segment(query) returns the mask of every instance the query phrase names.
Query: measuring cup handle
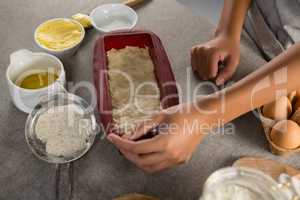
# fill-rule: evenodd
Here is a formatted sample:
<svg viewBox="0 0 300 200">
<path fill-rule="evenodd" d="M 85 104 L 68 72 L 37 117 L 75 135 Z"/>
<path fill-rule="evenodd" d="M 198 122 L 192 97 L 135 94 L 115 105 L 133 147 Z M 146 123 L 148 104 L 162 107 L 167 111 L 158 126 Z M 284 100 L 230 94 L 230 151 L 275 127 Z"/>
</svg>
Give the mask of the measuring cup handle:
<svg viewBox="0 0 300 200">
<path fill-rule="evenodd" d="M 30 51 L 26 49 L 20 49 L 20 50 L 13 52 L 10 56 L 10 64 L 16 66 L 20 66 L 24 65 L 28 63 L 32 60 L 33 53 Z"/>
</svg>

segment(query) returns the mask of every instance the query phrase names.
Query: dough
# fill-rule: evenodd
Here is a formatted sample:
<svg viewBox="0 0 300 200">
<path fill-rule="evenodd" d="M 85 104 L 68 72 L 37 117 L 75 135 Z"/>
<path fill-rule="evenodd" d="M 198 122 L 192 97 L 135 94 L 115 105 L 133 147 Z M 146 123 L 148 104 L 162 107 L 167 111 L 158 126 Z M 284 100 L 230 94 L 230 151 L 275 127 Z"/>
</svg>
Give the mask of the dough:
<svg viewBox="0 0 300 200">
<path fill-rule="evenodd" d="M 112 101 L 113 113 L 112 113 L 114 121 L 115 122 L 120 133 L 129 133 L 133 131 L 138 123 L 148 119 L 160 109 L 160 92 L 156 80 L 154 70 L 154 66 L 149 53 L 148 48 L 142 48 L 127 46 L 126 48 L 117 50 L 113 49 L 107 52 L 109 72 L 108 70 L 110 90 Z"/>
</svg>

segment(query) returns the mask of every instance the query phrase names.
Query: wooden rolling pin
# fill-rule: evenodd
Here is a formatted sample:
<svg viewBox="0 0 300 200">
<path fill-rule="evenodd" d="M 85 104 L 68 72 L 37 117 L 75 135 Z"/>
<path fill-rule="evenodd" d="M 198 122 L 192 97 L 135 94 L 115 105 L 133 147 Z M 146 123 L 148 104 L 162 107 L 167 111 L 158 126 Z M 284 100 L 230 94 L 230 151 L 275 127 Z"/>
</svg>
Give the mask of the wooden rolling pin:
<svg viewBox="0 0 300 200">
<path fill-rule="evenodd" d="M 300 178 L 300 170 L 294 168 L 288 165 L 275 161 L 257 157 L 244 157 L 234 162 L 233 166 L 238 167 L 244 167 L 253 168 L 261 171 L 277 180 L 280 174 L 284 173 L 287 174 L 292 177 L 293 176 Z"/>
<path fill-rule="evenodd" d="M 112 200 L 160 200 L 158 199 L 153 197 L 137 194 L 130 194 L 120 197 L 117 198 Z"/>
<path fill-rule="evenodd" d="M 123 3 L 128 6 L 133 7 L 144 2 L 146 0 L 128 0 Z"/>
</svg>

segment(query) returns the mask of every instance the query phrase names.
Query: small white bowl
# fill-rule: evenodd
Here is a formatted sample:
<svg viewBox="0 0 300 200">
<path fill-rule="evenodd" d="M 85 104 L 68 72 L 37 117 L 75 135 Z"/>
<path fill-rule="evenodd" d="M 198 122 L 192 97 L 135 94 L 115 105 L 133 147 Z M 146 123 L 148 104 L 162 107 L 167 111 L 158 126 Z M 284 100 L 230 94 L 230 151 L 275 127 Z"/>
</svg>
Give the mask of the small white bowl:
<svg viewBox="0 0 300 200">
<path fill-rule="evenodd" d="M 136 12 L 131 8 L 123 4 L 105 4 L 96 8 L 91 12 L 90 16 L 92 23 L 93 27 L 97 30 L 103 33 L 106 33 L 119 30 L 129 30 L 135 27 L 137 23 L 138 20 L 138 16 Z"/>
<path fill-rule="evenodd" d="M 60 57 L 72 55 L 76 52 L 79 47 L 85 36 L 85 30 L 83 26 L 77 21 L 72 19 L 66 18 L 55 18 L 46 21 L 41 24 L 35 29 L 34 36 L 35 43 L 42 49 L 48 53 L 49 53 L 58 57 Z M 80 40 L 75 44 L 74 45 L 61 50 L 50 49 L 42 44 L 37 40 L 37 32 L 40 26 L 48 22 L 55 21 L 57 20 L 67 20 L 77 24 L 81 29 L 81 33 L 82 33 Z"/>
</svg>

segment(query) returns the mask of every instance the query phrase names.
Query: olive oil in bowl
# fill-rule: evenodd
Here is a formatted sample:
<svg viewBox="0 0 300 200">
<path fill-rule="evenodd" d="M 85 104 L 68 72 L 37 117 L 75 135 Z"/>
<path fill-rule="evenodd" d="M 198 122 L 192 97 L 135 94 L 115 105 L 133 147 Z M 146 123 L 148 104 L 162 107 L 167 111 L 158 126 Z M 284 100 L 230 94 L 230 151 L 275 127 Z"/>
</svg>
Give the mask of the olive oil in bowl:
<svg viewBox="0 0 300 200">
<path fill-rule="evenodd" d="M 46 87 L 50 85 L 55 82 L 58 78 L 58 76 L 56 73 L 45 71 L 41 71 L 30 74 L 29 74 L 16 81 L 16 84 L 20 87 L 26 89 L 38 89 Z"/>
</svg>

